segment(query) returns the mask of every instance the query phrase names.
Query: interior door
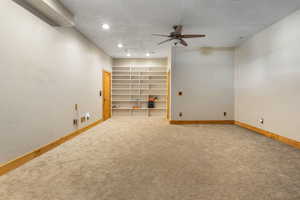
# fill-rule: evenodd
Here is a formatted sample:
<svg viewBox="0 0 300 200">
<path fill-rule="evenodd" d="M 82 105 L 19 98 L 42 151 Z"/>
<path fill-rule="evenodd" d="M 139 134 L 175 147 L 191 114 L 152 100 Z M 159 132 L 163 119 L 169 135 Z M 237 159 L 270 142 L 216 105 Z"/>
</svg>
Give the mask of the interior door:
<svg viewBox="0 0 300 200">
<path fill-rule="evenodd" d="M 111 73 L 104 71 L 103 72 L 103 120 L 106 120 L 110 118 L 111 116 Z"/>
</svg>

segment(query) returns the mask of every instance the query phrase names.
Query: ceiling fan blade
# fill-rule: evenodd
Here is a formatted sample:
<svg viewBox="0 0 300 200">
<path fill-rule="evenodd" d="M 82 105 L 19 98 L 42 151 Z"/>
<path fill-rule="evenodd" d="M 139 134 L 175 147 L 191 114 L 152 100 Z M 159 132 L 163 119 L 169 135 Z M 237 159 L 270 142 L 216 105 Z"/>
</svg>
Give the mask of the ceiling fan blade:
<svg viewBox="0 0 300 200">
<path fill-rule="evenodd" d="M 181 25 L 176 25 L 174 26 L 175 32 L 176 33 L 180 33 L 181 35 L 182 31 L 183 26 Z"/>
<path fill-rule="evenodd" d="M 186 43 L 187 42 L 182 39 L 180 39 L 180 44 L 185 45 L 183 46 L 188 46 L 188 44 Z"/>
<path fill-rule="evenodd" d="M 157 44 L 160 45 L 169 41 L 173 40 L 173 38 L 166 40 L 159 43 Z"/>
<path fill-rule="evenodd" d="M 151 34 L 154 36 L 167 37 L 171 37 L 169 35 L 157 34 Z"/>
<path fill-rule="evenodd" d="M 206 37 L 206 35 L 195 34 L 191 34 L 189 35 L 182 35 L 181 38 L 195 38 Z"/>
</svg>

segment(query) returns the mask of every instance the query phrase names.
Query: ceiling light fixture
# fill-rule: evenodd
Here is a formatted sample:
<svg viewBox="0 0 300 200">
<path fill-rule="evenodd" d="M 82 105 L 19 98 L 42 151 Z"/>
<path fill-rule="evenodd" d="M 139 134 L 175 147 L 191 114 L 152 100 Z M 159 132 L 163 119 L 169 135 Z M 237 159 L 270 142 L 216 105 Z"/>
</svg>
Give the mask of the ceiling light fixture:
<svg viewBox="0 0 300 200">
<path fill-rule="evenodd" d="M 118 46 L 118 48 L 123 48 L 123 44 L 121 43 L 119 43 Z"/>
<path fill-rule="evenodd" d="M 102 28 L 105 30 L 109 30 L 110 28 L 110 26 L 108 24 L 104 23 L 103 25 L 102 23 Z"/>
</svg>

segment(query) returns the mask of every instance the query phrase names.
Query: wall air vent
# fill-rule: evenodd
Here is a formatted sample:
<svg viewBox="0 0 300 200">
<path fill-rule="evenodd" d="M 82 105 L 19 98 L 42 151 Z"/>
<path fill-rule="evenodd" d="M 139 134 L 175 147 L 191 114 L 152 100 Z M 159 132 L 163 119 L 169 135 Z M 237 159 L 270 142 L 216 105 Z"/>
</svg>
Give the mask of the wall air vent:
<svg viewBox="0 0 300 200">
<path fill-rule="evenodd" d="M 70 27 L 75 25 L 74 21 L 74 17 L 72 13 L 66 8 L 63 5 L 59 0 L 12 0 L 21 6 L 29 11 L 33 14 L 52 26 L 55 26 Z"/>
</svg>

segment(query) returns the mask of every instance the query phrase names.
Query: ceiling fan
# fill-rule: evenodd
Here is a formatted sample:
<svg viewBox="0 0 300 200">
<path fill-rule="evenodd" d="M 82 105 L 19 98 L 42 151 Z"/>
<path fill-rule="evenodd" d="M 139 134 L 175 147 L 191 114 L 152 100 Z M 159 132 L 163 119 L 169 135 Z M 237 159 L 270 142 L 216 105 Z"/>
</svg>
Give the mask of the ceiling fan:
<svg viewBox="0 0 300 200">
<path fill-rule="evenodd" d="M 160 45 L 166 42 L 168 42 L 173 40 L 177 40 L 177 42 L 175 42 L 175 44 L 176 46 L 178 42 L 184 46 L 188 46 L 187 42 L 184 40 L 182 39 L 187 38 L 197 38 L 206 37 L 206 35 L 195 34 L 191 34 L 183 35 L 182 32 L 183 26 L 181 25 L 174 25 L 173 28 L 175 30 L 168 35 L 158 34 L 153 34 L 153 36 L 167 37 L 170 38 L 166 40 L 159 43 L 157 44 Z"/>
</svg>

